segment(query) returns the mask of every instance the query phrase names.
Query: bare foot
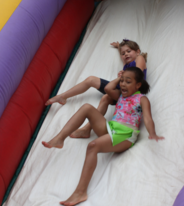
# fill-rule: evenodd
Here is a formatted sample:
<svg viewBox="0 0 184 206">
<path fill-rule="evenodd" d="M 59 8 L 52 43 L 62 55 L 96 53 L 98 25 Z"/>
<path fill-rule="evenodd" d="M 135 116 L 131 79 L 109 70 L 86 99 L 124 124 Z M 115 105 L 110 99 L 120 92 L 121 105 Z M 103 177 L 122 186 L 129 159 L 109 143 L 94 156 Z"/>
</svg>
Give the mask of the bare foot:
<svg viewBox="0 0 184 206">
<path fill-rule="evenodd" d="M 53 103 L 57 102 L 63 105 L 66 104 L 66 99 L 62 98 L 61 95 L 58 95 L 48 100 L 45 104 L 46 106 L 49 105 L 53 104 Z"/>
<path fill-rule="evenodd" d="M 65 201 L 61 201 L 60 204 L 66 206 L 73 206 L 77 204 L 87 200 L 87 194 L 85 193 L 81 193 L 83 194 L 75 192 Z"/>
<path fill-rule="evenodd" d="M 53 147 L 61 149 L 62 148 L 64 144 L 63 140 L 59 140 L 61 139 L 59 138 L 57 136 L 55 137 L 51 140 L 48 142 L 42 141 L 43 146 L 48 148 L 52 148 Z"/>
<path fill-rule="evenodd" d="M 83 128 L 79 129 L 78 129 L 71 134 L 70 137 L 73 138 L 89 138 L 90 136 L 90 130 L 82 129 Z"/>
</svg>

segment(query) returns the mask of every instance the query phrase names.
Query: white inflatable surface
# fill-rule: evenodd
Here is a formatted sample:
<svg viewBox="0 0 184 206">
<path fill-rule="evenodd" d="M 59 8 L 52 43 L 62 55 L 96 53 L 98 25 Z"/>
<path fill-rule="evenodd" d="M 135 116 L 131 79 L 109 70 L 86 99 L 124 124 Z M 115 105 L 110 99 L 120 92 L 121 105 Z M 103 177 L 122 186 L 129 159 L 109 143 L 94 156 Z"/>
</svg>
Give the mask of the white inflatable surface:
<svg viewBox="0 0 184 206">
<path fill-rule="evenodd" d="M 148 96 L 151 102 L 153 118 L 155 122 L 157 134 L 165 137 L 164 141 L 149 140 L 147 130 L 142 122 L 139 138 L 134 147 L 121 154 L 99 154 L 97 167 L 88 188 L 88 200 L 79 205 L 84 206 L 172 206 L 177 195 L 184 184 L 184 103 L 184 71 L 183 67 L 184 49 L 183 37 L 184 31 L 183 23 L 184 17 L 184 0 L 164 0 L 105 0 L 98 7 L 90 23 L 81 47 L 76 56 L 58 93 L 62 93 L 91 75 L 97 76 L 109 80 L 114 79 L 123 66 L 117 50 L 111 47 L 110 43 L 114 41 L 121 41 L 124 37 L 138 42 L 143 52 L 148 52 L 147 79 L 151 86 L 151 91 Z M 42 146 L 41 141 L 48 141 L 60 131 L 68 119 L 78 110 L 80 106 L 87 102 L 97 107 L 102 95 L 94 89 L 90 89 L 84 94 L 69 99 L 66 105 L 53 104 L 35 142 L 24 166 L 4 206 L 50 206 L 59 205 L 59 201 L 67 199 L 73 192 L 78 182 L 84 161 L 86 149 L 89 142 L 97 137 L 92 131 L 90 139 L 66 139 L 64 149 L 47 149 Z M 105 117 L 110 121 L 115 107 L 110 106 Z"/>
</svg>

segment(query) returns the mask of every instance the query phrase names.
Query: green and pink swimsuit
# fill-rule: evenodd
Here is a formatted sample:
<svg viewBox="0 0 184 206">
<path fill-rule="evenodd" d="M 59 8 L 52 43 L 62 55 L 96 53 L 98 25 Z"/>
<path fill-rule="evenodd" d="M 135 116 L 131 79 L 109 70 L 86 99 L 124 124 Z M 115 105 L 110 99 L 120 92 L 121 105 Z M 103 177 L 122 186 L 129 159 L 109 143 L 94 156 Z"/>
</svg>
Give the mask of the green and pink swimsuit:
<svg viewBox="0 0 184 206">
<path fill-rule="evenodd" d="M 139 128 L 142 116 L 142 109 L 140 104 L 140 100 L 143 95 L 138 91 L 131 96 L 129 97 L 124 98 L 121 94 L 116 105 L 116 109 L 113 116 L 112 121 L 107 122 L 107 126 L 108 132 L 111 137 L 113 145 L 114 146 L 119 143 L 126 140 L 131 141 L 133 145 L 137 139 L 137 135 L 139 134 L 139 130 L 134 130 L 130 127 L 124 125 L 122 124 L 131 125 L 134 127 Z"/>
</svg>

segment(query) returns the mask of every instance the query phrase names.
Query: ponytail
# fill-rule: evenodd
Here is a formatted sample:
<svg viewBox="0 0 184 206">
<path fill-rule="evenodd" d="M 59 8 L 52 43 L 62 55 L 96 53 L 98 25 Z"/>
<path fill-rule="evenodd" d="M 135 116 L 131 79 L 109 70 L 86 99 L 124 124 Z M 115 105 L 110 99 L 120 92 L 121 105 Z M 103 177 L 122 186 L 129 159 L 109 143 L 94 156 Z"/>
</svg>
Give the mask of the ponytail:
<svg viewBox="0 0 184 206">
<path fill-rule="evenodd" d="M 143 56 L 144 60 L 145 58 L 145 62 L 147 62 L 147 55 L 149 54 L 145 53 L 141 53 L 140 55 Z"/>
<path fill-rule="evenodd" d="M 139 91 L 143 94 L 147 94 L 150 90 L 150 85 L 147 83 L 148 82 L 143 79 L 142 83 L 141 81 L 142 84 L 140 88 L 139 87 Z"/>
<path fill-rule="evenodd" d="M 144 74 L 142 70 L 140 68 L 136 67 L 129 67 L 124 70 L 126 71 L 130 71 L 134 73 L 135 75 L 135 79 L 137 83 L 141 82 L 141 88 L 140 86 L 139 90 L 142 94 L 146 94 L 150 91 L 150 87 L 146 80 L 144 80 Z"/>
</svg>

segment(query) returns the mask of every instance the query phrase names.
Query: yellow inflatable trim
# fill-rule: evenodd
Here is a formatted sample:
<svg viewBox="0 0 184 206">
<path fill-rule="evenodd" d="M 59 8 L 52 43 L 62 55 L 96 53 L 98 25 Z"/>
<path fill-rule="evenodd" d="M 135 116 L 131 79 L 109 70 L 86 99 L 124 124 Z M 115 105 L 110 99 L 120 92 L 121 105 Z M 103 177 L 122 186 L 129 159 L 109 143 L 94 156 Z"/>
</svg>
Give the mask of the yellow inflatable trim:
<svg viewBox="0 0 184 206">
<path fill-rule="evenodd" d="M 0 0 L 0 32 L 1 30 L 4 26 L 17 7 L 20 4 L 21 0 Z"/>
</svg>

